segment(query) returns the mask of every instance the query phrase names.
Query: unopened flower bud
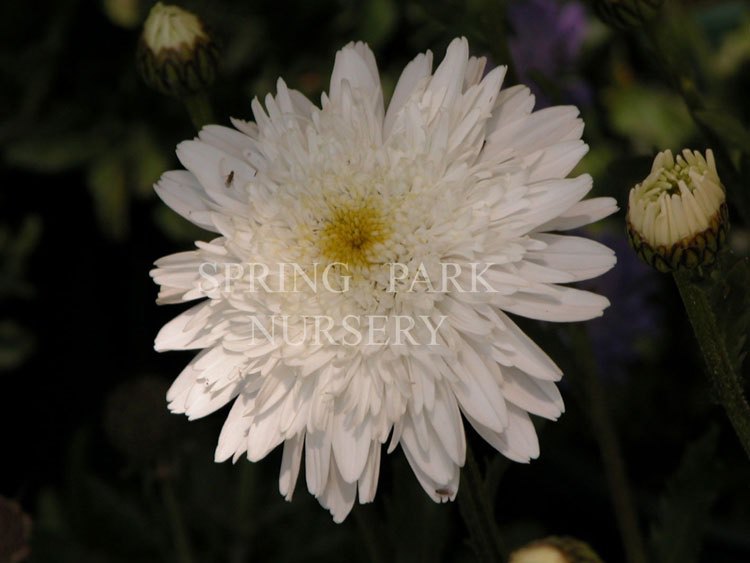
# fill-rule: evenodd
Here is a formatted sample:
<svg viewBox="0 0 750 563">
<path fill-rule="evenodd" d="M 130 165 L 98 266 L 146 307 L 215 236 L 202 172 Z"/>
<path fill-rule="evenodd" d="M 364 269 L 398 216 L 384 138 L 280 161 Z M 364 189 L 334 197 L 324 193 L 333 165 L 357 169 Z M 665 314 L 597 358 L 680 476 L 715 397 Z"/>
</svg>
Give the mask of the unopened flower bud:
<svg viewBox="0 0 750 563">
<path fill-rule="evenodd" d="M 0 496 L 0 562 L 7 563 L 19 563 L 27 558 L 30 553 L 29 543 L 32 527 L 31 517 L 24 513 L 21 507 L 17 502 Z"/>
<path fill-rule="evenodd" d="M 616 28 L 625 29 L 639 27 L 657 15 L 664 0 L 594 0 L 594 6 L 595 10 L 602 21 Z"/>
<path fill-rule="evenodd" d="M 143 20 L 147 7 L 145 0 L 102 0 L 103 8 L 106 15 L 114 25 L 128 29 L 135 29 Z"/>
<path fill-rule="evenodd" d="M 602 563 L 601 558 L 585 543 L 572 537 L 558 537 L 552 536 L 529 544 L 511 554 L 509 563 Z"/>
<path fill-rule="evenodd" d="M 651 172 L 645 180 L 630 190 L 627 220 L 627 229 L 631 244 L 641 258 L 651 266 L 664 273 L 682 269 L 689 269 L 712 264 L 726 239 L 729 226 L 725 192 L 718 176 L 712 151 L 708 150 L 705 158 L 697 151 L 685 150 L 675 158 L 670 150 L 658 154 L 654 161 Z"/>
<path fill-rule="evenodd" d="M 207 88 L 214 80 L 218 63 L 218 55 L 216 47 L 201 20 L 195 15 L 176 6 L 157 3 L 151 10 L 145 23 L 139 43 L 137 58 L 139 70 L 146 83 L 164 94 L 180 98 L 194 94 Z"/>
</svg>

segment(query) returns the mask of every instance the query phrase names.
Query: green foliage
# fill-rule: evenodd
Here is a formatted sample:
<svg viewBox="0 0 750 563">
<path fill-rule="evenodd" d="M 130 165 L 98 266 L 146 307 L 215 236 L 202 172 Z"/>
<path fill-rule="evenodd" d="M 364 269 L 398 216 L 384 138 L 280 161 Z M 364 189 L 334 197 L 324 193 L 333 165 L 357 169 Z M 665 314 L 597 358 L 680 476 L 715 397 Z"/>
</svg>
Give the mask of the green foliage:
<svg viewBox="0 0 750 563">
<path fill-rule="evenodd" d="M 0 322 L 0 372 L 12 370 L 18 367 L 30 356 L 34 349 L 35 345 L 35 339 L 32 332 L 15 321 L 10 319 L 2 319 Z"/>
<path fill-rule="evenodd" d="M 656 517 L 651 530 L 651 544 L 654 561 L 661 563 L 696 563 L 700 560 L 700 549 L 705 528 L 711 508 L 717 496 L 720 484 L 720 465 L 716 458 L 718 431 L 712 428 L 699 439 L 687 446 L 679 466 L 668 482 L 659 502 Z"/>
<path fill-rule="evenodd" d="M 609 112 L 611 124 L 615 131 L 629 139 L 634 147 L 635 151 L 651 152 L 656 148 L 682 147 L 687 140 L 694 134 L 693 124 L 685 107 L 678 96 L 662 89 L 636 84 L 609 89 L 604 96 Z"/>
<path fill-rule="evenodd" d="M 30 216 L 25 218 L 17 233 L 12 233 L 10 227 L 0 225 L 0 299 L 6 302 L 17 299 L 28 300 L 34 297 L 34 289 L 27 279 L 28 262 L 41 237 L 42 225 L 39 216 Z M 12 318 L 0 318 L 0 372 L 9 371 L 20 366 L 34 351 L 35 343 L 35 335 L 20 322 Z"/>
</svg>

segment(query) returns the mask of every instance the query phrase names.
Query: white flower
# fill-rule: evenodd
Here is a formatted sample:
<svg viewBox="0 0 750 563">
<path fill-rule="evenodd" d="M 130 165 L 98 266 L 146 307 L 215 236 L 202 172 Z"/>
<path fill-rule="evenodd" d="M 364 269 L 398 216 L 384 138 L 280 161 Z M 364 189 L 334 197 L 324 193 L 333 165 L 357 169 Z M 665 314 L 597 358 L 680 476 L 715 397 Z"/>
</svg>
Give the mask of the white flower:
<svg viewBox="0 0 750 563">
<path fill-rule="evenodd" d="M 584 238 L 549 233 L 580 227 L 613 213 L 617 207 L 610 197 L 581 201 L 592 186 L 588 175 L 564 179 L 588 149 L 580 139 L 583 127 L 575 107 L 555 107 L 532 113 L 534 98 L 523 85 L 500 90 L 506 67 L 496 68 L 483 77 L 485 59 L 470 57 L 466 39 L 455 39 L 433 74 L 431 52 L 419 55 L 403 71 L 386 112 L 375 59 L 366 44 L 350 44 L 337 53 L 329 94 L 322 97 L 322 110 L 279 80 L 276 95 L 251 103 L 256 122 L 233 121 L 237 130 L 216 126 L 204 127 L 197 140 L 180 143 L 177 156 L 188 171 L 168 171 L 155 187 L 162 200 L 190 221 L 220 235 L 210 243 L 197 242 L 198 249 L 162 258 L 151 275 L 161 287 L 159 302 L 175 303 L 208 297 L 166 325 L 156 338 L 156 350 L 201 349 L 168 391 L 169 409 L 195 420 L 234 400 L 216 450 L 217 462 L 244 455 L 257 462 L 283 442 L 280 492 L 290 500 L 304 453 L 307 488 L 340 522 L 349 514 L 357 495 L 362 504 L 373 500 L 377 485 L 382 445 L 390 438 L 389 452 L 400 444 L 420 484 L 436 503 L 455 499 L 466 451 L 462 414 L 484 439 L 512 460 L 526 462 L 540 453 L 529 413 L 556 420 L 565 407 L 555 384 L 562 372 L 515 324 L 507 313 L 551 321 L 578 321 L 600 316 L 609 303 L 601 296 L 561 285 L 598 276 L 612 267 L 616 259 L 608 248 Z M 276 265 L 299 265 L 298 291 L 290 290 L 290 274 Z"/>
</svg>

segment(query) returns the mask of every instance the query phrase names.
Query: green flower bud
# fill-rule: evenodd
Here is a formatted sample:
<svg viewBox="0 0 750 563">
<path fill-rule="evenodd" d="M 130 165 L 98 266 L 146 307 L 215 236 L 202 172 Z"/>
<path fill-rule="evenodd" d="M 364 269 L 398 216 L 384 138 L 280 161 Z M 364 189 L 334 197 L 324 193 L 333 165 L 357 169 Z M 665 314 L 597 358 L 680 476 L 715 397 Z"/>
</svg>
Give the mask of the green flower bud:
<svg viewBox="0 0 750 563">
<path fill-rule="evenodd" d="M 664 273 L 710 265 L 715 261 L 718 253 L 726 241 L 729 226 L 725 192 L 718 176 L 712 151 L 708 150 L 705 158 L 697 151 L 685 150 L 675 158 L 669 150 L 658 154 L 654 161 L 651 172 L 645 180 L 630 190 L 627 220 L 627 229 L 631 244 L 640 257 L 651 266 Z"/>
<path fill-rule="evenodd" d="M 213 83 L 218 63 L 218 53 L 215 45 L 201 20 L 195 15 L 176 6 L 167 6 L 158 2 L 151 10 L 145 23 L 138 47 L 137 56 L 138 68 L 146 83 L 164 94 L 180 98 L 189 96 L 205 89 Z"/>
<path fill-rule="evenodd" d="M 607 24 L 620 29 L 626 29 L 639 27 L 657 15 L 664 0 L 594 0 L 594 8 L 599 18 Z"/>
<path fill-rule="evenodd" d="M 571 537 L 560 537 L 553 536 L 533 542 L 514 552 L 510 556 L 509 563 L 602 563 L 601 559 L 586 543 Z"/>
<path fill-rule="evenodd" d="M 147 8 L 145 0 L 102 0 L 104 12 L 113 24 L 128 29 L 135 29 L 143 20 Z"/>
</svg>

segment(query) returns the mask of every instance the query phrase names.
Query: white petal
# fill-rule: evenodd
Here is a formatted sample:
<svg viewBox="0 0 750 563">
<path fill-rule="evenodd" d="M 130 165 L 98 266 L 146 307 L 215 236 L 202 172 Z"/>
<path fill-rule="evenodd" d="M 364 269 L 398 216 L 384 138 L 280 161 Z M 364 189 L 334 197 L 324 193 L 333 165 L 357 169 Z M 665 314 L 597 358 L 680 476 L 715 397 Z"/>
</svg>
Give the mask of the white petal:
<svg viewBox="0 0 750 563">
<path fill-rule="evenodd" d="M 509 402 L 530 413 L 552 420 L 556 420 L 564 410 L 563 400 L 554 382 L 540 380 L 532 377 L 514 368 L 507 368 L 503 370 L 504 380 L 502 387 L 503 394 Z"/>
<path fill-rule="evenodd" d="M 227 214 L 242 214 L 246 212 L 247 203 L 241 190 L 236 186 L 244 186 L 255 177 L 255 170 L 247 163 L 203 141 L 184 141 L 177 146 L 177 155 L 180 161 L 188 170 L 194 174 L 210 199 Z"/>
<path fill-rule="evenodd" d="M 330 473 L 327 480 L 327 485 L 324 491 L 318 498 L 320 504 L 331 512 L 334 522 L 340 523 L 344 520 L 351 510 L 355 500 L 357 489 L 356 483 L 349 483 L 345 481 L 338 471 L 336 464 L 330 464 Z"/>
<path fill-rule="evenodd" d="M 612 198 L 608 197 L 600 197 L 598 198 L 593 198 L 578 202 L 572 207 L 546 222 L 536 227 L 534 231 L 562 231 L 574 229 L 600 220 L 616 212 L 618 208 L 616 201 Z"/>
<path fill-rule="evenodd" d="M 444 484 L 450 481 L 455 464 L 450 458 L 433 430 L 429 427 L 429 443 L 424 449 L 419 443 L 416 432 L 416 426 L 411 416 L 406 416 L 404 422 L 400 443 L 410 464 L 417 467 L 434 482 Z"/>
<path fill-rule="evenodd" d="M 452 105 L 463 90 L 464 77 L 468 62 L 469 51 L 468 42 L 465 38 L 456 38 L 449 44 L 444 59 L 436 69 L 434 74 L 427 87 L 427 92 L 431 94 L 432 111 L 430 115 L 435 115 L 438 109 Z"/>
<path fill-rule="evenodd" d="M 186 170 L 166 172 L 154 186 L 157 195 L 173 210 L 196 225 L 209 231 L 218 232 L 214 226 L 211 217 L 211 208 L 207 202 L 205 192 L 195 176 Z"/>
<path fill-rule="evenodd" d="M 343 479 L 349 483 L 354 483 L 360 478 L 367 462 L 371 441 L 369 430 L 369 419 L 365 419 L 360 425 L 354 426 L 345 414 L 339 413 L 333 419 L 333 427 L 332 448 L 339 471 Z"/>
<path fill-rule="evenodd" d="M 247 433 L 253 418 L 246 415 L 248 403 L 252 401 L 253 395 L 242 392 L 236 399 L 229 413 L 221 431 L 214 458 L 215 462 L 222 462 L 232 457 L 237 457 L 237 454 L 242 454 L 247 448 Z"/>
<path fill-rule="evenodd" d="M 262 414 L 254 415 L 248 434 L 248 441 L 247 456 L 249 460 L 254 462 L 264 458 L 268 453 L 284 441 L 284 437 L 280 429 L 283 406 L 277 404 L 277 406 L 266 411 Z"/>
<path fill-rule="evenodd" d="M 533 182 L 555 178 L 563 178 L 567 176 L 580 161 L 588 151 L 589 147 L 582 141 L 577 139 L 560 142 L 527 157 L 526 161 L 532 163 L 528 181 Z"/>
<path fill-rule="evenodd" d="M 434 480 L 429 474 L 425 472 L 421 465 L 415 462 L 408 451 L 404 450 L 405 456 L 420 484 L 428 495 L 434 502 L 441 503 L 454 500 L 458 490 L 460 474 L 460 469 L 458 465 L 452 464 L 449 467 L 450 472 L 447 479 L 440 481 Z"/>
<path fill-rule="evenodd" d="M 486 363 L 469 344 L 464 343 L 458 351 L 458 363 L 453 368 L 458 379 L 450 384 L 463 412 L 472 416 L 487 426 L 497 431 L 501 431 L 507 423 L 507 414 L 505 410 L 505 402 L 495 377 L 490 370 L 494 363 L 490 359 L 491 364 Z M 497 370 L 496 364 L 493 369 Z"/>
<path fill-rule="evenodd" d="M 375 96 L 374 108 L 377 116 L 382 122 L 383 116 L 383 101 L 379 75 L 373 53 L 365 43 L 351 43 L 337 52 L 331 78 L 329 94 L 331 101 L 341 103 L 343 93 L 342 86 L 345 81 L 353 88 Z"/>
<path fill-rule="evenodd" d="M 560 322 L 566 322 L 583 321 L 602 316 L 604 309 L 611 305 L 607 298 L 590 292 L 561 286 L 549 285 L 549 294 L 533 294 L 520 291 L 512 296 L 502 298 L 501 307 L 506 311 L 533 319 Z"/>
<path fill-rule="evenodd" d="M 431 424 L 449 456 L 456 465 L 463 466 L 466 449 L 465 434 L 459 409 L 454 394 L 443 384 L 439 384 L 434 387 L 436 395 L 433 409 L 429 416 Z"/>
<path fill-rule="evenodd" d="M 313 432 L 308 431 L 305 440 L 305 465 L 307 486 L 310 493 L 317 497 L 325 490 L 328 479 L 331 456 L 331 431 L 327 431 L 317 430 Z"/>
<path fill-rule="evenodd" d="M 616 264 L 616 258 L 613 251 L 601 244 L 592 240 L 580 237 L 545 234 L 539 234 L 532 237 L 536 240 L 540 240 L 548 246 L 543 250 L 535 250 L 527 253 L 526 260 L 558 271 L 567 272 L 572 277 L 562 282 L 579 281 L 596 277 L 610 270 Z"/>
<path fill-rule="evenodd" d="M 536 183 L 530 186 L 526 196 L 529 205 L 522 210 L 502 220 L 498 226 L 499 232 L 508 237 L 526 234 L 539 226 L 569 209 L 584 197 L 592 187 L 592 180 L 589 175 L 585 174 L 575 178 L 550 180 Z"/>
<path fill-rule="evenodd" d="M 361 504 L 372 502 L 375 497 L 378 482 L 382 447 L 380 443 L 372 441 L 370 446 L 370 450 L 364 470 L 358 482 L 358 497 Z"/>
<path fill-rule="evenodd" d="M 179 315 L 165 325 L 158 333 L 155 340 L 155 350 L 160 352 L 170 350 L 183 350 L 203 348 L 210 345 L 216 340 L 216 336 L 211 334 L 208 321 L 213 312 L 210 302 L 202 302 Z"/>
<path fill-rule="evenodd" d="M 301 433 L 285 441 L 283 451 L 279 481 L 279 487 L 280 493 L 284 496 L 287 501 L 291 501 L 298 477 L 305 437 L 304 433 Z"/>
<path fill-rule="evenodd" d="M 527 463 L 532 459 L 538 458 L 539 452 L 538 439 L 532 423 L 526 413 L 514 405 L 508 405 L 509 425 L 502 433 L 495 432 L 470 417 L 466 417 L 470 423 L 480 435 L 486 441 L 509 459 L 521 463 Z"/>
<path fill-rule="evenodd" d="M 414 93 L 418 85 L 431 75 L 432 61 L 432 53 L 429 51 L 419 55 L 405 67 L 397 83 L 385 116 L 383 130 L 383 137 L 388 138 L 397 116 L 410 96 Z"/>
</svg>

